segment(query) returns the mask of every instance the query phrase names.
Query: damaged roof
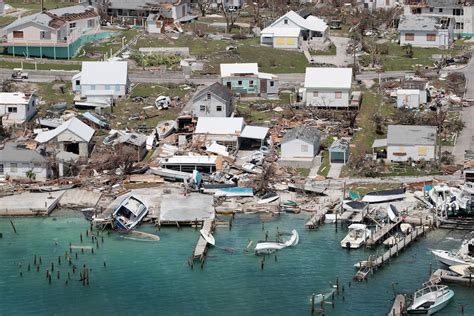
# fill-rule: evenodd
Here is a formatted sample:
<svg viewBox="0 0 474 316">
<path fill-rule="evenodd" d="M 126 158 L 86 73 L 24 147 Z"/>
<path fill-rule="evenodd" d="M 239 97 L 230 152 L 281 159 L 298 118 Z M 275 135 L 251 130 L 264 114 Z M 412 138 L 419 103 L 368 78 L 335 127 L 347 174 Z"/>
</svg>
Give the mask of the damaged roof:
<svg viewBox="0 0 474 316">
<path fill-rule="evenodd" d="M 410 15 L 401 16 L 398 28 L 399 31 L 436 31 L 443 28 L 439 27 L 441 22 L 439 17 L 430 16 Z"/>
<path fill-rule="evenodd" d="M 321 138 L 321 132 L 315 127 L 304 125 L 303 126 L 297 127 L 290 130 L 286 133 L 281 142 L 282 144 L 296 139 L 300 139 L 305 141 L 309 143 L 313 143 Z"/>
<path fill-rule="evenodd" d="M 66 131 L 68 131 L 83 139 L 86 142 L 90 142 L 95 132 L 95 130 L 78 119 L 74 117 L 52 130 L 39 133 L 34 140 L 40 143 L 44 143 L 48 142 L 59 135 Z"/>
<path fill-rule="evenodd" d="M 35 162 L 39 163 L 47 161 L 44 157 L 36 151 L 34 150 L 27 149 L 25 145 L 21 143 L 11 142 L 5 144 L 3 149 L 0 149 L 0 162 L 24 162 L 26 163 L 31 162 Z"/>
<path fill-rule="evenodd" d="M 436 127 L 432 126 L 402 125 L 389 125 L 387 135 L 387 146 L 400 145 L 436 145 L 436 134 L 437 132 Z"/>
<path fill-rule="evenodd" d="M 216 82 L 210 86 L 200 91 L 194 98 L 194 100 L 197 100 L 206 95 L 209 93 L 213 94 L 219 98 L 225 101 L 229 101 L 232 99 L 233 95 L 231 91 L 225 86 L 218 82 Z"/>
</svg>

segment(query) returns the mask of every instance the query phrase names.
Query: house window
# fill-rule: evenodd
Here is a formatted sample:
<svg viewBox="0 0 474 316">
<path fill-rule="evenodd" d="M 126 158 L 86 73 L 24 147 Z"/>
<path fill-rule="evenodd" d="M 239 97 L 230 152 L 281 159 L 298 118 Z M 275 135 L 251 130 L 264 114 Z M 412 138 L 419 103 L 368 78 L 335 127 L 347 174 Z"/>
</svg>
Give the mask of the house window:
<svg viewBox="0 0 474 316">
<path fill-rule="evenodd" d="M 338 91 L 336 91 L 335 94 L 335 99 L 341 99 L 342 97 L 342 92 Z"/>
<path fill-rule="evenodd" d="M 250 86 L 253 86 L 254 85 L 254 81 L 252 80 L 250 80 L 249 83 Z"/>
<path fill-rule="evenodd" d="M 464 25 L 463 22 L 457 22 L 455 25 L 455 29 L 462 30 L 464 29 Z"/>
<path fill-rule="evenodd" d="M 70 29 L 72 29 L 76 28 L 76 23 L 70 23 L 69 25 Z"/>
<path fill-rule="evenodd" d="M 205 112 L 206 110 L 206 106 L 204 105 L 200 105 L 200 110 L 201 112 Z"/>
<path fill-rule="evenodd" d="M 405 33 L 405 41 L 414 41 L 414 33 Z"/>
<path fill-rule="evenodd" d="M 459 8 L 455 9 L 453 9 L 453 15 L 456 16 L 460 16 L 464 15 L 463 9 Z"/>
<path fill-rule="evenodd" d="M 2 164 L 0 164 L 0 175 L 3 175 L 4 173 L 4 165 Z"/>
<path fill-rule="evenodd" d="M 77 85 L 75 86 L 80 86 L 80 80 L 76 80 L 75 84 Z"/>
<path fill-rule="evenodd" d="M 219 106 L 216 106 L 216 111 L 218 112 L 222 112 L 223 108 L 221 105 L 217 105 Z"/>
<path fill-rule="evenodd" d="M 41 163 L 36 163 L 35 161 L 34 166 L 34 168 L 41 168 L 42 167 Z"/>
<path fill-rule="evenodd" d="M 434 9 L 433 8 L 429 8 L 429 12 L 432 13 L 433 13 Z"/>
<path fill-rule="evenodd" d="M 18 172 L 18 168 L 17 163 L 10 163 L 10 172 L 12 173 L 16 173 Z"/>
<path fill-rule="evenodd" d="M 288 23 L 288 19 L 284 19 L 284 24 L 287 25 Z"/>
<path fill-rule="evenodd" d="M 8 107 L 7 111 L 9 112 L 7 113 L 17 113 L 17 107 Z"/>
<path fill-rule="evenodd" d="M 40 31 L 40 39 L 51 39 L 51 33 L 46 31 Z"/>
<path fill-rule="evenodd" d="M 308 152 L 308 145 L 304 144 L 306 145 L 301 145 L 301 152 L 305 152 L 304 153 Z"/>
<path fill-rule="evenodd" d="M 443 8 L 439 8 L 439 13 L 442 13 L 443 12 Z"/>
<path fill-rule="evenodd" d="M 116 92 L 120 92 L 120 87 L 121 89 L 120 85 L 115 85 L 115 90 Z"/>
<path fill-rule="evenodd" d="M 87 23 L 88 23 L 88 28 L 92 28 L 95 27 L 95 20 L 93 19 L 89 19 Z"/>
<path fill-rule="evenodd" d="M 436 34 L 427 34 L 426 36 L 426 40 L 429 41 L 436 41 Z"/>
<path fill-rule="evenodd" d="M 23 31 L 13 31 L 13 37 L 16 38 L 21 38 L 25 37 L 23 35 Z"/>
<path fill-rule="evenodd" d="M 270 87 L 274 87 L 275 86 L 275 82 L 274 81 L 270 81 Z"/>
<path fill-rule="evenodd" d="M 111 90 L 111 86 L 109 85 L 104 85 L 104 90 Z"/>
<path fill-rule="evenodd" d="M 96 88 L 96 86 L 94 85 L 90 85 L 90 90 L 95 90 Z"/>
<path fill-rule="evenodd" d="M 238 81 L 238 85 L 241 86 L 242 86 L 242 81 Z"/>
<path fill-rule="evenodd" d="M 319 97 L 319 92 L 318 91 L 314 91 L 313 93 L 313 97 Z"/>
<path fill-rule="evenodd" d="M 28 169 L 30 166 L 30 164 L 28 163 L 22 163 L 22 168 L 24 169 Z"/>
<path fill-rule="evenodd" d="M 207 100 L 211 100 L 211 93 L 207 93 Z"/>
</svg>

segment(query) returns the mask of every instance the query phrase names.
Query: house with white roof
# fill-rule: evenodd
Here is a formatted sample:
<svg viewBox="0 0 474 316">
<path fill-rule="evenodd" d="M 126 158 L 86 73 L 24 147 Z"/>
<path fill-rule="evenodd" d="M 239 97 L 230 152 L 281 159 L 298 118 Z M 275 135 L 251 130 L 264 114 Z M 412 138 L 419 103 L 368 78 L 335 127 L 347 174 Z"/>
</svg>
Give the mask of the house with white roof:
<svg viewBox="0 0 474 316">
<path fill-rule="evenodd" d="M 328 38 L 329 28 L 327 24 L 321 19 L 303 12 L 305 11 L 298 12 L 290 11 L 279 18 L 261 31 L 260 36 L 262 45 L 270 45 L 275 48 L 290 49 L 298 49 L 301 45 L 303 41 L 311 41 L 315 40 L 323 42 Z"/>
<path fill-rule="evenodd" d="M 78 98 L 75 99 L 80 106 L 80 100 L 84 100 L 88 103 L 106 106 L 110 106 L 112 100 L 118 97 L 124 97 L 128 93 L 129 85 L 127 62 L 123 61 L 90 61 L 82 63 L 82 71 L 74 76 L 72 79 L 72 89 Z"/>
<path fill-rule="evenodd" d="M 314 68 L 308 67 L 306 70 L 303 94 L 303 99 L 306 105 L 324 108 L 348 108 L 350 104 L 351 89 L 352 83 L 352 68 Z"/>
<path fill-rule="evenodd" d="M 410 15 L 402 15 L 398 27 L 400 35 L 400 45 L 402 46 L 410 44 L 414 47 L 422 47 L 427 48 L 431 47 L 442 48 L 448 48 L 452 43 L 454 39 L 454 19 L 434 16 L 430 16 Z"/>
<path fill-rule="evenodd" d="M 90 142 L 95 132 L 95 130 L 78 119 L 74 117 L 52 130 L 38 133 L 35 139 L 38 143 L 50 145 L 56 147 L 59 151 L 63 151 L 73 153 L 83 157 L 89 157 Z"/>
<path fill-rule="evenodd" d="M 219 144 L 229 146 L 234 148 L 238 148 L 239 138 L 245 125 L 243 117 L 198 117 L 197 124 L 193 136 L 193 142 L 202 142 L 203 144 L 215 142 Z"/>
<path fill-rule="evenodd" d="M 21 124 L 32 119 L 36 113 L 37 97 L 33 94 L 27 94 L 20 92 L 16 92 L 12 93 L 8 92 L 0 92 L 0 119 L 2 124 L 8 125 L 17 124 Z"/>
<path fill-rule="evenodd" d="M 242 96 L 257 96 L 273 98 L 274 97 L 278 97 L 279 84 L 278 83 L 278 77 L 272 74 L 259 72 L 258 63 L 235 63 L 231 64 L 220 64 L 220 71 L 221 83 L 233 92 Z"/>
<path fill-rule="evenodd" d="M 437 142 L 437 129 L 433 126 L 398 125 L 389 125 L 387 135 L 387 160 L 390 162 L 405 162 L 410 160 L 415 161 L 425 160 L 426 161 L 431 161 L 435 159 Z"/>
<path fill-rule="evenodd" d="M 2 29 L 6 34 L 6 40 L 3 44 L 8 54 L 29 57 L 68 58 L 72 57 L 84 43 L 99 39 L 102 36 L 110 36 L 110 33 L 99 33 L 100 29 L 99 15 L 93 7 L 83 4 L 44 11 L 21 17 Z"/>
</svg>

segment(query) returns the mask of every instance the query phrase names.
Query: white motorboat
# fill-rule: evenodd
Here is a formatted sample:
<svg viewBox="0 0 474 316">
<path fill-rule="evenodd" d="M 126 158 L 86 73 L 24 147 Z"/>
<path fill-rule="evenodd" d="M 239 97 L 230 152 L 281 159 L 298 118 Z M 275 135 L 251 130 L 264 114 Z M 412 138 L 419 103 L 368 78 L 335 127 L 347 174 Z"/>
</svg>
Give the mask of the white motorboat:
<svg viewBox="0 0 474 316">
<path fill-rule="evenodd" d="M 403 223 L 400 225 L 400 229 L 403 234 L 408 234 L 412 232 L 413 228 L 413 226 L 411 224 L 407 223 Z"/>
<path fill-rule="evenodd" d="M 336 222 L 336 214 L 334 213 L 329 213 L 325 215 L 324 222 L 326 224 L 332 224 Z"/>
<path fill-rule="evenodd" d="M 158 96 L 155 100 L 155 107 L 159 110 L 168 109 L 168 108 L 171 103 L 171 98 L 168 96 Z"/>
<path fill-rule="evenodd" d="M 459 265 L 454 265 L 449 267 L 450 270 L 461 276 L 465 278 L 474 278 L 474 264 L 467 265 L 461 264 Z"/>
<path fill-rule="evenodd" d="M 160 176 L 164 178 L 164 179 L 168 179 L 178 181 L 187 181 L 194 176 L 193 175 L 193 174 L 165 168 L 159 167 L 150 167 L 150 170 L 152 174 Z"/>
<path fill-rule="evenodd" d="M 454 295 L 454 292 L 444 285 L 430 285 L 419 290 L 415 292 L 413 299 L 413 303 L 407 310 L 408 314 L 420 314 L 431 315 L 441 310 L 447 306 Z"/>
<path fill-rule="evenodd" d="M 397 222 L 400 215 L 400 214 L 396 207 L 392 204 L 388 204 L 387 209 L 387 213 L 390 220 L 390 221 L 395 222 Z"/>
<path fill-rule="evenodd" d="M 348 228 L 349 232 L 341 242 L 341 246 L 344 248 L 355 249 L 360 247 L 365 244 L 367 240 L 371 237 L 372 233 L 370 229 L 368 229 L 366 225 L 362 224 L 351 224 Z"/>
<path fill-rule="evenodd" d="M 373 203 L 378 203 L 394 201 L 399 200 L 403 200 L 405 197 L 405 189 L 393 189 L 391 190 L 387 190 L 370 192 L 365 195 L 362 199 L 362 202 Z"/>
<path fill-rule="evenodd" d="M 215 244 L 215 239 L 213 235 L 206 229 L 201 229 L 200 232 L 201 236 L 206 240 L 206 242 L 214 246 Z"/>
<path fill-rule="evenodd" d="M 299 242 L 299 235 L 296 230 L 292 230 L 291 235 L 291 236 L 288 240 L 284 242 L 272 241 L 260 241 L 256 244 L 255 249 L 255 253 L 258 254 L 267 254 L 289 247 L 296 246 Z"/>
<path fill-rule="evenodd" d="M 156 129 L 155 129 L 158 136 L 158 139 L 161 140 L 172 134 L 177 128 L 177 123 L 173 120 L 166 120 L 168 121 L 163 121 L 157 124 Z"/>
<path fill-rule="evenodd" d="M 262 174 L 263 172 L 263 168 L 252 163 L 244 163 L 241 168 L 247 172 L 254 174 Z"/>
<path fill-rule="evenodd" d="M 273 202 L 279 199 L 279 195 L 275 192 L 269 192 L 265 194 L 261 197 L 261 199 L 256 203 L 261 204 L 265 204 Z"/>
<path fill-rule="evenodd" d="M 464 241 L 463 242 L 460 248 L 457 252 L 442 250 L 437 249 L 431 251 L 433 255 L 437 258 L 437 260 L 449 266 L 457 265 L 462 264 L 469 264 L 474 263 L 474 238 Z"/>
<path fill-rule="evenodd" d="M 112 216 L 114 220 L 114 224 L 117 229 L 127 231 L 131 230 L 141 222 L 148 212 L 148 207 L 139 199 L 135 196 L 130 196 L 125 198 L 115 210 Z"/>
</svg>

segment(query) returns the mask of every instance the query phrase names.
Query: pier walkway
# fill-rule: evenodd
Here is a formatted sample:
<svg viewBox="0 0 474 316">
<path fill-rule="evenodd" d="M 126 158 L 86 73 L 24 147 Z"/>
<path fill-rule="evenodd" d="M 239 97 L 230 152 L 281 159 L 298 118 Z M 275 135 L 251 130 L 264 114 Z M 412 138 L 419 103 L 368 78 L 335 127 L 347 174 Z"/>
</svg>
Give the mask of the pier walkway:
<svg viewBox="0 0 474 316">
<path fill-rule="evenodd" d="M 329 207 L 324 207 L 319 210 L 315 212 L 313 216 L 305 223 L 305 227 L 308 229 L 312 230 L 317 228 L 320 224 L 324 222 L 325 216 L 328 211 L 329 211 Z"/>
<path fill-rule="evenodd" d="M 422 226 L 414 229 L 411 233 L 401 240 L 380 256 L 374 259 L 370 258 L 365 262 L 360 262 L 356 265 L 360 267 L 360 269 L 355 275 L 354 279 L 361 281 L 367 278 L 369 272 L 373 273 L 378 269 L 376 268 L 382 267 L 385 263 L 390 262 L 391 257 L 398 256 L 399 252 L 405 249 L 412 243 L 416 241 L 418 237 L 423 235 L 431 228 Z"/>
<path fill-rule="evenodd" d="M 430 282 L 437 284 L 442 282 L 449 283 L 457 283 L 466 285 L 470 287 L 474 286 L 474 277 L 468 278 L 470 277 L 463 277 L 452 272 L 448 270 L 441 269 L 437 269 L 431 276 L 430 278 Z"/>
<path fill-rule="evenodd" d="M 388 316 L 401 316 L 405 314 L 403 312 L 405 307 L 406 301 L 405 296 L 401 294 L 398 294 L 395 299 L 394 303 L 389 313 L 388 312 Z"/>
<path fill-rule="evenodd" d="M 203 268 L 204 263 L 206 256 L 208 248 L 208 244 L 206 240 L 200 235 L 199 236 L 197 243 L 193 252 L 193 255 L 189 263 L 192 268 L 193 264 L 193 263 L 195 259 L 199 259 L 199 260 L 201 264 L 201 268 Z M 202 229 L 206 230 L 213 234 L 215 229 L 215 224 L 214 220 L 210 219 L 207 219 L 203 221 Z"/>
<path fill-rule="evenodd" d="M 377 243 L 400 224 L 402 222 L 400 218 L 397 222 L 388 224 L 383 226 L 383 227 L 374 233 L 367 243 L 367 247 L 373 246 Z"/>
</svg>

